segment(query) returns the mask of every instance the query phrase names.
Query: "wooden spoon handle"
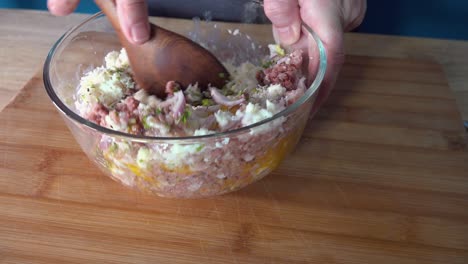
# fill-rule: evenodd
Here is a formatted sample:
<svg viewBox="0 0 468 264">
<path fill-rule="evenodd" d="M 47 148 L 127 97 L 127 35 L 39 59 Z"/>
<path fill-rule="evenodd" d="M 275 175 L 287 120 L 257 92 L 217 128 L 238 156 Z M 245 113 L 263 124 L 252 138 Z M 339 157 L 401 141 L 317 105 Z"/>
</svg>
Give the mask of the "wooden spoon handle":
<svg viewBox="0 0 468 264">
<path fill-rule="evenodd" d="M 122 44 L 127 44 L 128 42 L 124 34 L 120 25 L 120 22 L 118 18 L 116 4 L 115 0 L 95 0 L 95 2 L 102 11 L 106 16 L 111 23 L 119 38 Z"/>
</svg>

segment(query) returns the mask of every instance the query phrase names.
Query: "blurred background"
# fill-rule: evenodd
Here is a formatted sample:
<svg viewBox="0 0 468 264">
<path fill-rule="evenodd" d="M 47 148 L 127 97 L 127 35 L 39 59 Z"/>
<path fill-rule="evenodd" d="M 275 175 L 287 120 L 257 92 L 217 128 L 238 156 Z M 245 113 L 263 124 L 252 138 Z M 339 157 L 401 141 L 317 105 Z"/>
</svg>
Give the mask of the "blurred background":
<svg viewBox="0 0 468 264">
<path fill-rule="evenodd" d="M 368 0 L 368 10 L 365 18 L 361 26 L 354 31 L 358 32 L 410 36 L 464 40 L 468 40 L 468 0 Z M 152 0 L 159 8 L 151 10 L 152 15 L 180 17 L 192 17 L 200 13 L 199 6 L 209 6 L 217 10 L 225 10 L 225 17 L 235 16 L 236 12 L 241 12 L 238 2 L 244 3 L 244 1 L 238 0 L 222 1 L 214 0 L 174 0 L 170 1 L 156 0 Z M 46 10 L 46 0 L 37 0 L 33 1 L 21 0 L 0 0 L 0 8 L 16 8 Z M 98 10 L 93 0 L 82 0 L 76 12 L 85 13 L 96 13 Z"/>
</svg>

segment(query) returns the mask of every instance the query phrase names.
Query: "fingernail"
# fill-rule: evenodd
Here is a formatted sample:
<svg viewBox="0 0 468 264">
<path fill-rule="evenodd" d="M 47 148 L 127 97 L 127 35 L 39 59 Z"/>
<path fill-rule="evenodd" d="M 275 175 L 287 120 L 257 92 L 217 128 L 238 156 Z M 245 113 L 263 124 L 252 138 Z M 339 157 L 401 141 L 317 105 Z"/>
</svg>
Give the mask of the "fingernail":
<svg viewBox="0 0 468 264">
<path fill-rule="evenodd" d="M 145 42 L 149 37 L 149 29 L 147 23 L 145 23 L 141 22 L 143 23 L 138 23 L 133 25 L 131 28 L 131 37 L 134 42 L 139 44 Z"/>
<path fill-rule="evenodd" d="M 285 45 L 290 45 L 296 42 L 298 39 L 297 33 L 295 31 L 292 26 L 288 26 L 284 27 L 276 27 L 276 32 L 278 36 L 281 43 Z"/>
</svg>

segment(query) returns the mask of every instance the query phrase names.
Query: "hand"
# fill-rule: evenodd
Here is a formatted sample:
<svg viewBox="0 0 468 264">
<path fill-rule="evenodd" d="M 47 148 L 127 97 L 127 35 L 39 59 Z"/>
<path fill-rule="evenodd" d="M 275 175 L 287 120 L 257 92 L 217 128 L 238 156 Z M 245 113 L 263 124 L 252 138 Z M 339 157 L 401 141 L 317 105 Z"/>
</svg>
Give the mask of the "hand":
<svg viewBox="0 0 468 264">
<path fill-rule="evenodd" d="M 328 96 L 336 81 L 338 74 L 345 59 L 343 41 L 343 33 L 353 29 L 361 23 L 364 17 L 366 9 L 366 0 L 264 0 L 264 9 L 266 14 L 273 24 L 273 33 L 276 40 L 285 45 L 294 45 L 310 51 L 316 47 L 306 47 L 308 42 L 306 36 L 301 31 L 301 20 L 311 28 L 321 39 L 325 47 L 327 55 L 327 70 L 312 111 L 312 116 L 324 102 Z M 310 69 L 311 73 L 315 73 L 317 69 Z"/>
<path fill-rule="evenodd" d="M 125 35 L 130 42 L 136 44 L 142 44 L 149 39 L 150 30 L 149 25 L 147 5 L 145 0 L 116 0 L 117 13 L 118 15 L 121 27 Z M 75 10 L 80 0 L 48 0 L 47 4 L 50 12 L 55 15 L 61 16 L 70 14 Z"/>
</svg>

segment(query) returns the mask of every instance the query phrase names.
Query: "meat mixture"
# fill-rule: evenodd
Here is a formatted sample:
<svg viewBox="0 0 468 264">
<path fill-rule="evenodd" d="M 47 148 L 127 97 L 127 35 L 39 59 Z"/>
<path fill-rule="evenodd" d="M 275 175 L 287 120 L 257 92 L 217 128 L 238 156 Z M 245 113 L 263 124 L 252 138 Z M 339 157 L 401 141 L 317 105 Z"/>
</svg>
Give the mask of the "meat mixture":
<svg viewBox="0 0 468 264">
<path fill-rule="evenodd" d="M 305 78 L 301 71 L 303 58 L 300 50 L 288 53 L 278 45 L 269 45 L 270 54 L 261 65 L 255 65 L 250 62 L 233 65 L 228 62 L 223 62 L 231 76 L 219 76 L 227 79 L 224 87 L 209 87 L 203 90 L 195 83 L 183 88 L 176 82 L 171 81 L 166 84 L 167 97 L 163 100 L 153 95 L 149 95 L 134 82 L 131 69 L 125 50 L 109 52 L 105 58 L 105 64 L 88 72 L 81 78 L 76 95 L 75 107 L 81 116 L 103 127 L 133 135 L 172 138 L 213 134 L 232 130 L 251 125 L 273 116 L 298 100 L 306 92 Z M 103 160 L 102 165 L 116 179 L 127 185 L 152 192 L 162 196 L 179 197 L 205 196 L 224 193 L 240 188 L 262 177 L 276 167 L 284 155 L 288 152 L 300 135 L 301 129 L 294 126 L 297 121 L 282 117 L 243 132 L 218 137 L 190 140 L 158 140 L 138 141 L 101 134 L 96 149 L 96 154 Z"/>
</svg>

